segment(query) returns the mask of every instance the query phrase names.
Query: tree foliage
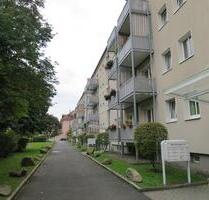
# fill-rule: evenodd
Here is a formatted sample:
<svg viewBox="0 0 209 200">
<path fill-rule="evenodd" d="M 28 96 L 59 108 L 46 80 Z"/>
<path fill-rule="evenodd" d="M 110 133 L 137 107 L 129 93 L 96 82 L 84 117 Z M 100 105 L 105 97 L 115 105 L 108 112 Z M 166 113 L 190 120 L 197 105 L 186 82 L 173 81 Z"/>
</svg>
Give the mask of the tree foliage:
<svg viewBox="0 0 209 200">
<path fill-rule="evenodd" d="M 39 10 L 44 7 L 44 0 L 2 0 L 0 3 L 0 132 L 10 128 L 22 134 L 40 132 L 44 131 L 43 121 L 50 117 L 46 115 L 46 114 L 51 104 L 51 99 L 57 93 L 53 84 L 57 83 L 54 68 L 55 65 L 44 54 L 44 49 L 53 37 L 52 28 L 44 19 Z"/>
<path fill-rule="evenodd" d="M 168 133 L 166 127 L 163 125 L 159 123 L 143 123 L 145 124 L 141 124 L 135 131 L 135 141 L 138 146 L 140 155 L 145 158 L 150 160 L 152 162 L 154 169 L 155 167 L 155 163 L 157 159 L 158 155 L 160 155 L 160 145 L 161 141 L 166 140 L 167 138 Z"/>
</svg>

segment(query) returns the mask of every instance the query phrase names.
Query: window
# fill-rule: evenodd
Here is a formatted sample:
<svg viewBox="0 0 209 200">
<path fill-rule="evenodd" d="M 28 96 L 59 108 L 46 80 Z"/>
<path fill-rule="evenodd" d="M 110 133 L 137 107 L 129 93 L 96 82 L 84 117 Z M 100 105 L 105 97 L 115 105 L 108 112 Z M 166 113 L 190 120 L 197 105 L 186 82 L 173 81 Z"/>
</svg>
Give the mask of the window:
<svg viewBox="0 0 209 200">
<path fill-rule="evenodd" d="M 176 0 L 177 6 L 179 7 L 183 5 L 184 1 L 185 0 Z"/>
<path fill-rule="evenodd" d="M 187 0 L 173 0 L 174 10 L 174 14 L 184 5 Z"/>
<path fill-rule="evenodd" d="M 182 51 L 182 61 L 183 61 L 187 59 L 194 55 L 194 52 L 192 38 L 191 33 L 187 33 L 183 38 L 179 40 Z"/>
<path fill-rule="evenodd" d="M 167 21 L 167 10 L 165 8 L 164 10 L 161 14 L 161 20 L 163 26 Z"/>
<path fill-rule="evenodd" d="M 163 72 L 166 72 L 170 70 L 171 68 L 171 52 L 169 48 L 168 50 L 166 50 L 163 54 L 164 63 L 164 67 Z"/>
<path fill-rule="evenodd" d="M 176 109 L 176 103 L 175 99 L 171 99 L 166 101 L 167 107 L 167 116 L 168 114 L 167 118 L 168 122 L 173 122 L 177 120 Z"/>
<path fill-rule="evenodd" d="M 159 14 L 160 20 L 161 25 L 160 23 L 160 28 L 161 28 L 167 23 L 168 19 L 166 6 L 164 5 L 160 10 L 158 14 Z"/>
</svg>

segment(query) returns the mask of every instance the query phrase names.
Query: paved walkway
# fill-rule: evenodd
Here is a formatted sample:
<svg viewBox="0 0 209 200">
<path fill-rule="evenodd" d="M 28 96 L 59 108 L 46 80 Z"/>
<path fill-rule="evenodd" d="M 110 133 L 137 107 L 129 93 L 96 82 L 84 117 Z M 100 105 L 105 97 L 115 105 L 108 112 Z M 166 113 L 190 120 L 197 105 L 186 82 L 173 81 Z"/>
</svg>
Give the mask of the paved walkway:
<svg viewBox="0 0 209 200">
<path fill-rule="evenodd" d="M 30 183 L 27 184 L 17 199 L 20 200 L 137 200 L 145 200 L 149 199 L 141 193 L 137 191 L 123 181 L 113 175 L 90 160 L 74 150 L 67 142 L 58 142 L 52 152 L 44 163 L 35 174 L 32 178 Z"/>
<path fill-rule="evenodd" d="M 176 189 L 161 191 L 149 192 L 145 193 L 150 199 L 155 200 L 209 200 L 209 186 L 207 185 L 203 185 L 205 186 L 199 186 L 186 188 Z"/>
</svg>

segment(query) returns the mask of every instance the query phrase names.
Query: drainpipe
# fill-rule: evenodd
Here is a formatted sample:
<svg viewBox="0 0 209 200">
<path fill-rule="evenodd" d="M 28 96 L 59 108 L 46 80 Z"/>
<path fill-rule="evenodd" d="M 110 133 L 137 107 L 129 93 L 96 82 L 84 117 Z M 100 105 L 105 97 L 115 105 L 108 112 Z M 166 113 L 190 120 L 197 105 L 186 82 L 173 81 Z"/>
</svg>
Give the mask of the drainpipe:
<svg viewBox="0 0 209 200">
<path fill-rule="evenodd" d="M 116 107 L 117 113 L 117 126 L 118 128 L 117 127 L 118 141 L 118 145 L 121 141 L 121 126 L 123 118 L 122 111 L 122 106 L 120 102 L 120 85 L 121 81 L 120 72 L 121 74 L 120 69 L 118 61 L 117 53 L 118 53 L 119 48 L 118 33 L 119 35 L 117 28 L 116 31 L 116 43 L 115 47 L 116 51 L 115 62 L 116 60 L 116 67 L 117 71 L 116 69 L 117 76 L 116 74 L 117 78 L 116 82 L 117 92 L 117 109 Z M 121 155 L 123 155 L 123 149 L 121 152 Z M 119 109 L 118 107 L 119 105 Z M 120 122 L 119 120 L 120 118 Z"/>
<path fill-rule="evenodd" d="M 133 87 L 134 88 L 133 95 L 133 101 L 134 115 L 134 119 L 133 130 L 131 131 L 134 131 L 137 126 L 137 112 L 136 97 L 136 93 L 135 88 L 136 90 L 135 83 L 135 69 L 134 52 L 132 48 L 131 55 L 131 59 L 132 71 Z M 133 24 L 132 15 L 129 9 L 130 23 L 130 35 L 132 46 L 133 48 Z M 138 151 L 138 147 L 136 143 L 135 142 L 134 140 L 135 145 L 136 157 L 136 161 L 138 161 L 138 156 L 139 158 Z M 130 1 L 129 2 L 130 4 Z"/>
<path fill-rule="evenodd" d="M 156 119 L 156 99 L 155 94 L 156 96 L 155 91 L 155 80 L 153 76 L 154 73 L 152 72 L 154 71 L 153 68 L 153 57 L 152 46 L 153 42 L 152 31 L 152 25 L 151 14 L 149 10 L 149 9 L 147 10 L 147 14 L 149 21 L 149 41 L 150 45 L 149 46 L 150 50 L 149 48 L 150 56 L 150 69 L 151 75 L 152 87 L 152 91 L 153 107 L 153 120 L 155 123 Z M 151 6 L 149 6 L 149 2 L 147 0 L 148 8 Z"/>
</svg>

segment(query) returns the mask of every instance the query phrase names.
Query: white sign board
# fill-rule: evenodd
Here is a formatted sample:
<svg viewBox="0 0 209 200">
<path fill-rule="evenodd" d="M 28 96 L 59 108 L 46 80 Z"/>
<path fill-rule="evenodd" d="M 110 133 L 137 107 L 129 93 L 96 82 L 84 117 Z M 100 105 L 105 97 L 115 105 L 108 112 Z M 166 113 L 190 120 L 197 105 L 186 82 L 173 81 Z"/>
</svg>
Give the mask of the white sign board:
<svg viewBox="0 0 209 200">
<path fill-rule="evenodd" d="M 161 143 L 162 147 L 162 151 L 164 160 L 168 162 L 183 162 L 190 161 L 190 156 L 189 145 L 186 141 L 182 140 L 166 140 Z"/>
<path fill-rule="evenodd" d="M 165 186 L 166 184 L 166 177 L 165 166 L 165 162 L 187 162 L 188 181 L 188 183 L 191 183 L 190 166 L 190 154 L 189 145 L 187 141 L 183 140 L 166 140 L 161 142 L 161 155 L 162 159 L 163 177 L 163 181 Z"/>
<path fill-rule="evenodd" d="M 95 146 L 96 144 L 96 139 L 94 138 L 88 138 L 87 143 L 88 146 Z"/>
</svg>

